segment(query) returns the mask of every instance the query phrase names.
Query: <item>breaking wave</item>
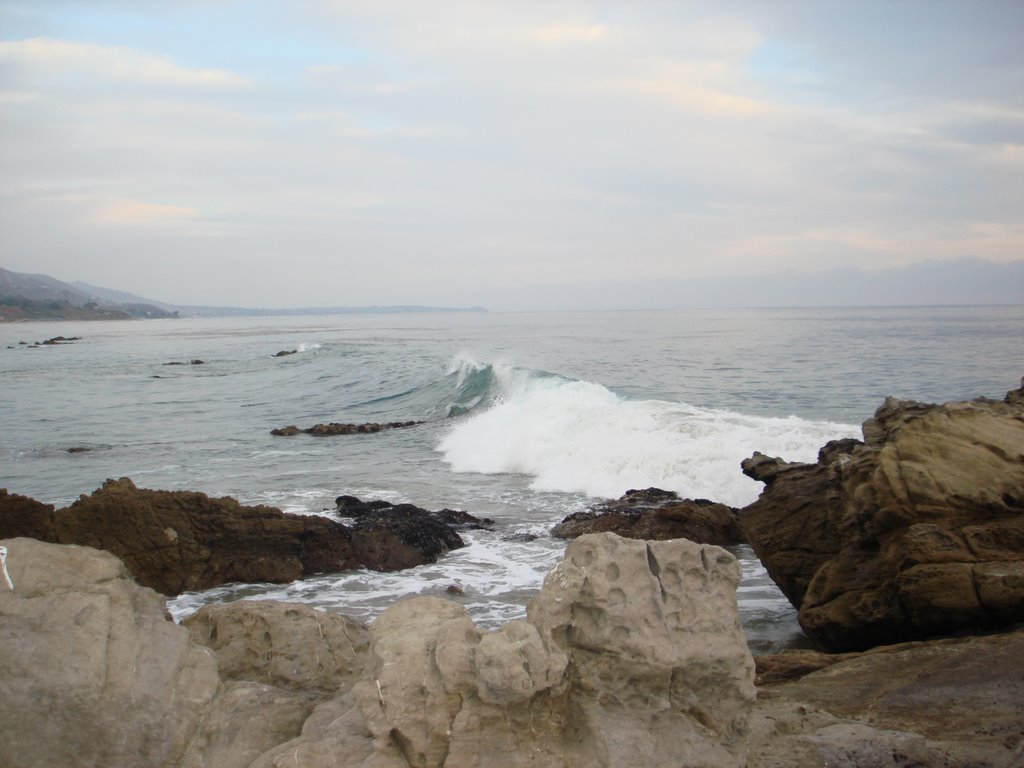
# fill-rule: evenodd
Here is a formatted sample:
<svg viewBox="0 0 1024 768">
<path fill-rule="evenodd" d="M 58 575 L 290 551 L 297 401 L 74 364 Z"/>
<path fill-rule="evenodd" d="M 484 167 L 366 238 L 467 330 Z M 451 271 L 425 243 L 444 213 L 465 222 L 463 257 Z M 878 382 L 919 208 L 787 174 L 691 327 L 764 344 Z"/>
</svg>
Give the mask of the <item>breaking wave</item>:
<svg viewBox="0 0 1024 768">
<path fill-rule="evenodd" d="M 857 426 L 790 417 L 772 418 L 692 406 L 681 402 L 624 398 L 599 384 L 503 366 L 460 362 L 448 375 L 458 375 L 458 398 L 449 405 L 449 415 L 458 416 L 436 446 L 453 472 L 493 474 L 512 473 L 530 476 L 534 490 L 584 493 L 596 497 L 617 497 L 629 489 L 654 486 L 678 492 L 683 497 L 708 498 L 741 507 L 755 500 L 762 485 L 742 475 L 739 464 L 756 450 L 795 461 L 815 461 L 819 447 L 831 439 L 860 436 Z"/>
</svg>

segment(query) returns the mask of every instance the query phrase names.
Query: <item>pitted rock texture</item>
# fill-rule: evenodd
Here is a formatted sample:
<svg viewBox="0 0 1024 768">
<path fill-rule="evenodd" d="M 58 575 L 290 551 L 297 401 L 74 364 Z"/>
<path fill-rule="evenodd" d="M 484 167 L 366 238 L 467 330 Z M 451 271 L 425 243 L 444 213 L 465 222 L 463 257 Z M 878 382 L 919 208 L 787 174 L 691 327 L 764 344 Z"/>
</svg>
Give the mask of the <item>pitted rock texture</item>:
<svg viewBox="0 0 1024 768">
<path fill-rule="evenodd" d="M 395 604 L 372 624 L 370 676 L 356 683 L 350 693 L 315 711 L 300 737 L 265 754 L 255 767 L 290 764 L 409 768 L 523 767 L 548 768 L 637 765 L 742 766 L 747 717 L 754 703 L 753 662 L 738 624 L 735 596 L 740 571 L 734 558 L 723 550 L 682 540 L 648 543 L 602 534 L 582 537 L 569 545 L 564 562 L 553 570 L 528 610 L 528 621 L 510 622 L 494 632 L 477 629 L 460 604 L 434 598 L 416 598 Z"/>
<path fill-rule="evenodd" d="M 163 598 L 131 581 L 121 564 L 107 552 L 22 539 L 4 540 L 6 575 L 0 575 L 0 765 L 16 768 L 151 766 L 190 768 L 465 768 L 588 768 L 608 766 L 735 766 L 758 768 L 1010 767 L 1024 752 L 1023 633 L 914 643 L 826 659 L 824 654 L 774 665 L 781 683 L 760 688 L 755 705 L 749 656 L 735 625 L 736 564 L 724 551 L 681 541 L 648 544 L 607 535 L 584 537 L 571 544 L 528 611 L 530 620 L 511 622 L 492 632 L 477 628 L 458 604 L 426 597 L 398 602 L 368 629 L 338 616 L 287 603 L 252 601 L 206 607 L 182 629 L 165 618 Z"/>
<path fill-rule="evenodd" d="M 767 484 L 759 499 L 741 512 L 742 526 L 769 573 L 798 610 L 801 627 L 827 649 L 845 651 L 951 633 L 980 631 L 1024 621 L 1024 398 L 1019 390 L 1009 393 L 1004 401 L 981 400 L 934 405 L 888 399 L 863 426 L 864 442 L 848 441 L 826 445 L 815 464 L 795 464 L 757 454 L 743 462 L 744 473 Z"/>
</svg>

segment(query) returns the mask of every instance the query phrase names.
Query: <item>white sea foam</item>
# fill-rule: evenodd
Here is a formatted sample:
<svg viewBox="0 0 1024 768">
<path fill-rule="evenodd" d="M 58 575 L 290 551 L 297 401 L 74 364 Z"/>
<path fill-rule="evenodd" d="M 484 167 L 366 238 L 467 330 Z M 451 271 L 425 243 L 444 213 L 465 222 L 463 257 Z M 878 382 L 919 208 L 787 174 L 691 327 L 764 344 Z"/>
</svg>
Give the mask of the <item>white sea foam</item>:
<svg viewBox="0 0 1024 768">
<path fill-rule="evenodd" d="M 321 348 L 321 344 L 317 343 L 300 343 L 297 348 L 297 352 L 304 352 Z"/>
<path fill-rule="evenodd" d="M 762 486 L 741 474 L 738 464 L 756 450 L 796 461 L 814 461 L 818 450 L 827 440 L 860 435 L 856 426 L 796 418 L 767 418 L 726 411 L 700 408 L 677 402 L 626 399 L 597 384 L 558 378 L 499 374 L 501 392 L 492 408 L 454 423 L 437 447 L 454 472 L 491 474 L 516 473 L 532 477 L 531 487 L 537 490 L 579 492 L 598 497 L 617 497 L 629 489 L 655 486 L 679 492 L 684 497 L 707 498 L 741 507 L 755 500 Z"/>
</svg>

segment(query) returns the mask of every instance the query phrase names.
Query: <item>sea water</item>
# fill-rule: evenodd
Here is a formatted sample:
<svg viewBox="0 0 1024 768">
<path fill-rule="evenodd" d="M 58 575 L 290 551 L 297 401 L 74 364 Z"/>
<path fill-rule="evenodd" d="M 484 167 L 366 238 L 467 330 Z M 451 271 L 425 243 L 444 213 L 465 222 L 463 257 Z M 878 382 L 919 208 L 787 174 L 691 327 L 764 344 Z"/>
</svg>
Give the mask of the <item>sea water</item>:
<svg viewBox="0 0 1024 768">
<path fill-rule="evenodd" d="M 190 490 L 278 507 L 289 513 L 332 515 L 337 494 L 463 510 L 496 520 L 495 530 L 463 532 L 467 545 L 426 566 L 392 574 L 362 571 L 316 577 L 285 585 L 231 585 L 170 600 L 171 611 L 180 618 L 206 603 L 247 597 L 295 600 L 369 621 L 398 597 L 433 594 L 459 600 L 485 628 L 523 616 L 526 604 L 566 546 L 548 532 L 564 516 L 634 488 L 654 486 L 742 507 L 757 498 L 761 485 L 742 475 L 738 463 L 755 452 L 812 462 L 825 441 L 860 435 L 860 425 L 887 396 L 934 402 L 1002 394 L 1018 385 L 1024 369 L 1024 307 L 930 307 L 558 313 L 419 313 L 0 325 L 0 462 L 0 487 L 62 506 L 111 478 L 129 476 L 139 487 Z M 802 642 L 793 612 L 748 547 L 735 547 L 745 573 L 738 597 L 742 621 L 755 652 Z M 319 422 L 387 422 L 410 420 L 425 424 L 368 435 L 275 437 L 269 430 L 291 424 L 304 428 Z M 83 337 L 74 343 L 35 347 L 32 343 L 59 335 Z"/>
</svg>

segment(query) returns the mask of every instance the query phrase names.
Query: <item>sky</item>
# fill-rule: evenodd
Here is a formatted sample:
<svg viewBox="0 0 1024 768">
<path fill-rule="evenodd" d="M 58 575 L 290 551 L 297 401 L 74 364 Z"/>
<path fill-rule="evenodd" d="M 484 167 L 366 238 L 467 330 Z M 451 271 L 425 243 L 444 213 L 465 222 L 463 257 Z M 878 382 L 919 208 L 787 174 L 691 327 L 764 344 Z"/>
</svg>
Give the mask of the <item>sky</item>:
<svg viewBox="0 0 1024 768">
<path fill-rule="evenodd" d="M 1024 258 L 1024 7 L 1020 0 L 830 0 L 733 2 L 477 0 L 253 0 L 0 0 L 0 267 L 123 290 L 170 303 L 274 307 L 420 304 L 500 309 L 625 308 L 692 302 L 709 285 L 728 303 L 730 281 L 749 286 L 753 275 L 784 275 L 821 291 L 863 272 L 881 275 L 953 264 L 1018 265 Z"/>
</svg>

